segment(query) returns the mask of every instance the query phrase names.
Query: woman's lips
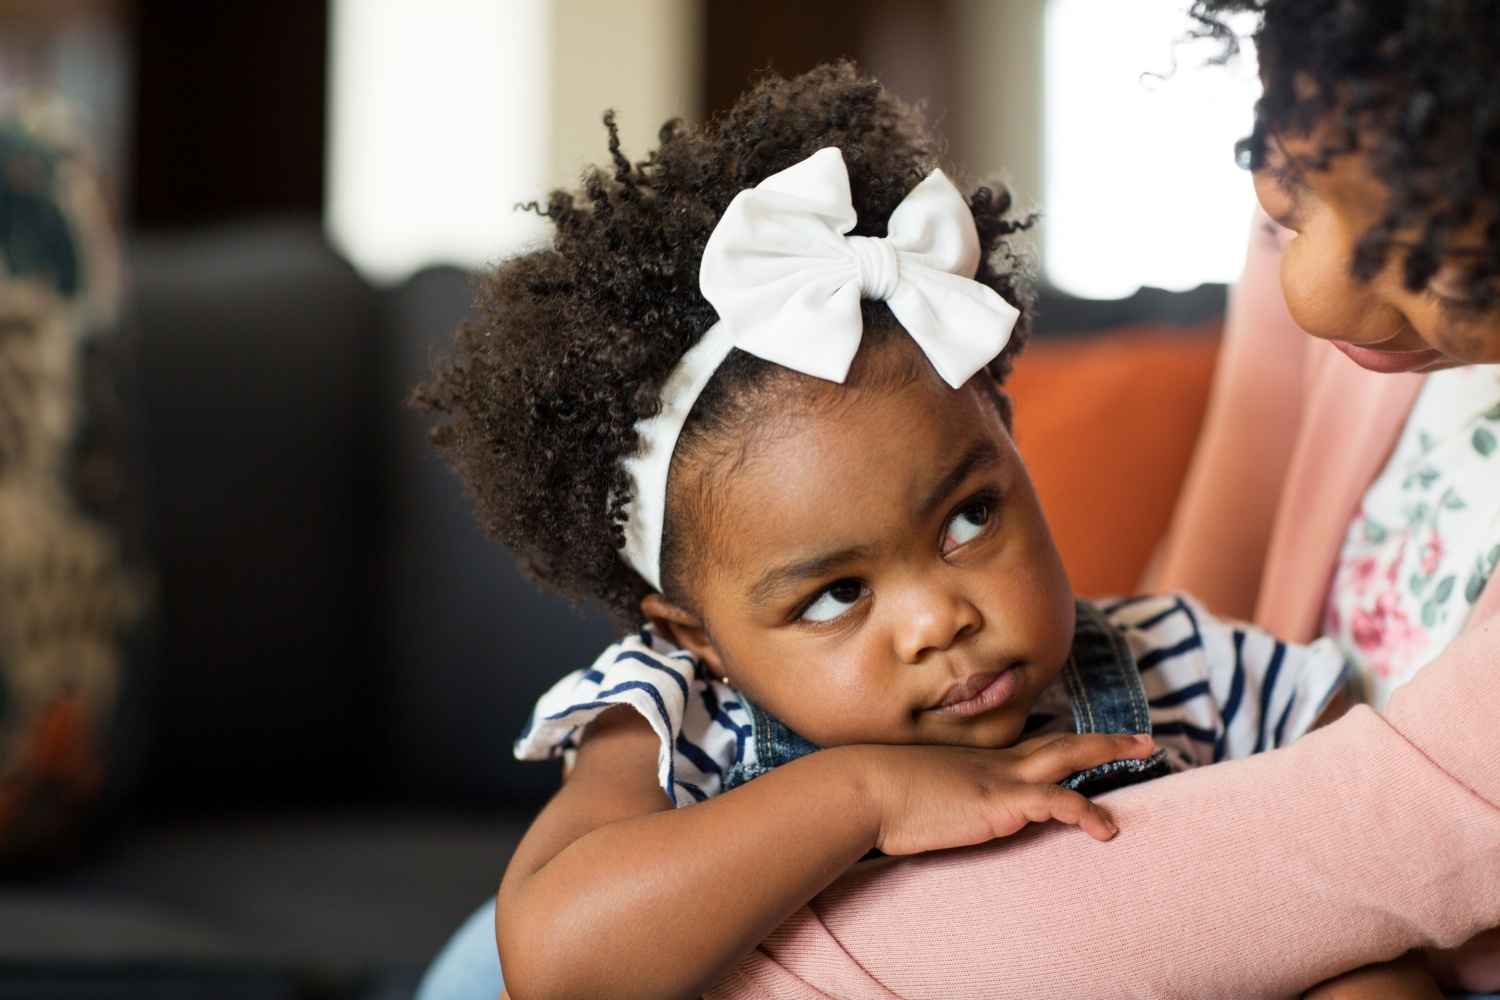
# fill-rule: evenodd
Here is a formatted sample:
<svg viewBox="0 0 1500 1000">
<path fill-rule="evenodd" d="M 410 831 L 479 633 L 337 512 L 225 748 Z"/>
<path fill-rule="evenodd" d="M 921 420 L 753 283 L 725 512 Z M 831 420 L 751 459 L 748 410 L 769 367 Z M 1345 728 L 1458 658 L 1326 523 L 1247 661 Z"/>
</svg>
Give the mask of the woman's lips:
<svg viewBox="0 0 1500 1000">
<path fill-rule="evenodd" d="M 1012 698 L 1020 686 L 1019 664 L 998 672 L 990 672 L 974 676 L 951 688 L 941 703 L 929 710 L 943 714 L 968 717 L 984 713 L 999 707 Z"/>
<path fill-rule="evenodd" d="M 1333 345 L 1359 366 L 1374 372 L 1389 374 L 1412 372 L 1417 371 L 1444 360 L 1446 356 L 1441 352 L 1431 348 L 1405 351 L 1382 350 L 1377 348 L 1357 345 L 1334 339 Z"/>
</svg>

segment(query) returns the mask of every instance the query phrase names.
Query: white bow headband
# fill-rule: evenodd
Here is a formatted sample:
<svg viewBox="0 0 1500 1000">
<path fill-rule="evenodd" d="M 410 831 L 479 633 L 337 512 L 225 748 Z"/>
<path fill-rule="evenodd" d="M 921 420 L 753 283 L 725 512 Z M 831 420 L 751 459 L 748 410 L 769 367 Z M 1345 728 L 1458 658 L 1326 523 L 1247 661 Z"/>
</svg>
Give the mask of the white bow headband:
<svg viewBox="0 0 1500 1000">
<path fill-rule="evenodd" d="M 737 194 L 709 237 L 700 268 L 700 289 L 721 317 L 681 359 L 663 384 L 659 414 L 637 423 L 639 451 L 623 463 L 635 489 L 627 509 L 623 558 L 660 592 L 660 553 L 669 467 L 676 442 L 701 391 L 733 347 L 809 375 L 843 384 L 863 334 L 860 299 L 884 300 L 944 381 L 956 389 L 1003 351 L 1020 312 L 992 289 L 973 280 L 981 258 L 974 219 L 957 188 L 936 169 L 905 197 L 889 219 L 887 238 L 844 236 L 857 224 L 841 150 L 829 147 Z"/>
</svg>

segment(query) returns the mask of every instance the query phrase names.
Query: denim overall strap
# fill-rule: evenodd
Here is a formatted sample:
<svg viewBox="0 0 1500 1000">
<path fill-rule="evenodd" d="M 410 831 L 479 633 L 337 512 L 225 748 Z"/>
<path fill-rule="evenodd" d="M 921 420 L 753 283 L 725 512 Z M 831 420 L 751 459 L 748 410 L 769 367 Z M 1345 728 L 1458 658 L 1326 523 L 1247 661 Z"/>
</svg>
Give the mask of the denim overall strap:
<svg viewBox="0 0 1500 1000">
<path fill-rule="evenodd" d="M 776 718 L 745 697 L 741 691 L 739 698 L 750 712 L 754 746 L 754 758 L 736 763 L 723 775 L 722 790 L 726 791 L 761 775 L 776 767 L 816 751 L 818 747 L 791 730 Z"/>
<path fill-rule="evenodd" d="M 1061 673 L 1074 715 L 1077 733 L 1151 733 L 1149 706 L 1133 654 L 1123 636 L 1096 606 L 1083 600 L 1077 603 L 1075 635 L 1071 654 Z M 1170 773 L 1164 751 L 1158 751 L 1146 759 L 1113 761 L 1069 776 L 1061 785 L 1091 795 Z"/>
</svg>

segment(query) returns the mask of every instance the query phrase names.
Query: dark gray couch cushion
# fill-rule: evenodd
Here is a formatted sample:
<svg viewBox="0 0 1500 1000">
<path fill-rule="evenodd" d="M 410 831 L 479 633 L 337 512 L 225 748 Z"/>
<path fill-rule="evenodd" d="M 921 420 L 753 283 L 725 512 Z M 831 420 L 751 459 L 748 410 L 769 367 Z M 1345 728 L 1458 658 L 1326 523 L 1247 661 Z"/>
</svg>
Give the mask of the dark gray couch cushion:
<svg viewBox="0 0 1500 1000">
<path fill-rule="evenodd" d="M 448 353 L 454 328 L 468 310 L 471 294 L 467 275 L 453 268 L 424 271 L 390 294 L 383 312 L 390 338 L 392 383 L 388 388 L 389 411 L 396 423 L 389 476 L 391 497 L 389 591 L 386 614 L 392 712 L 389 733 L 403 786 L 410 794 L 454 796 L 471 801 L 533 803 L 557 786 L 557 766 L 516 763 L 510 750 L 536 698 L 563 673 L 591 662 L 615 634 L 601 614 L 577 610 L 521 577 L 508 553 L 481 533 L 459 481 L 428 442 L 429 415 L 399 405 L 428 374 L 434 358 Z"/>
<path fill-rule="evenodd" d="M 530 819 L 525 813 L 466 818 L 427 812 L 362 812 L 247 815 L 145 826 L 65 877 L 37 887 L 13 886 L 0 895 L 0 969 L 17 962 L 230 962 L 261 967 L 316 970 L 325 975 L 350 976 L 378 969 L 420 969 L 477 904 L 496 891 L 506 862 Z"/>
<path fill-rule="evenodd" d="M 142 241 L 134 247 L 131 316 L 140 342 L 143 419 L 150 488 L 148 518 L 161 581 L 162 641 L 151 786 L 157 800 L 179 805 L 216 801 L 399 798 L 532 808 L 557 783 L 557 768 L 514 763 L 509 746 L 536 697 L 562 673 L 591 661 L 613 636 L 603 617 L 579 613 L 520 577 L 509 555 L 479 532 L 460 484 L 428 445 L 426 417 L 404 404 L 469 307 L 469 279 L 455 268 L 434 268 L 378 295 L 305 223 L 265 223 Z"/>
<path fill-rule="evenodd" d="M 220 1000 L 295 1000 L 306 995 L 293 976 L 280 970 L 242 967 L 231 964 L 181 962 L 168 965 L 128 963 L 76 964 L 29 963 L 19 967 L 0 967 L 0 1000 L 181 1000 L 197 1000 L 208 996 Z"/>
<path fill-rule="evenodd" d="M 347 795 L 378 770 L 362 767 L 378 729 L 371 703 L 367 557 L 373 541 L 374 437 L 369 432 L 371 354 L 380 337 L 372 292 L 309 223 L 264 223 L 137 242 L 128 257 L 132 280 L 128 315 L 141 349 L 139 388 L 148 488 L 148 524 L 160 585 L 161 658 L 151 779 L 156 796 L 180 805 L 203 801 Z"/>
</svg>

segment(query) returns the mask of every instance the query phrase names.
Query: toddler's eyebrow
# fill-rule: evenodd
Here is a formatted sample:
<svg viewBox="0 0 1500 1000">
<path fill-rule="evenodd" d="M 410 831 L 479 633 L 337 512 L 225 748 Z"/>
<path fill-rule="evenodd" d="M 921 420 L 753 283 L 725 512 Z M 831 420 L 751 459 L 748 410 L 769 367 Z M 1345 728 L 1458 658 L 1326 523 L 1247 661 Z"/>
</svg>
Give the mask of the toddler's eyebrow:
<svg viewBox="0 0 1500 1000">
<path fill-rule="evenodd" d="M 955 466 L 933 486 L 916 510 L 917 520 L 922 521 L 930 517 L 934 510 L 940 505 L 978 469 L 989 468 L 999 463 L 1000 451 L 992 439 L 984 438 L 974 442 Z"/>
<path fill-rule="evenodd" d="M 800 580 L 823 576 L 839 566 L 860 559 L 867 558 L 874 552 L 870 546 L 853 546 L 775 567 L 764 573 L 750 589 L 749 598 L 754 604 L 763 605 L 770 603 L 777 593 Z"/>
</svg>

